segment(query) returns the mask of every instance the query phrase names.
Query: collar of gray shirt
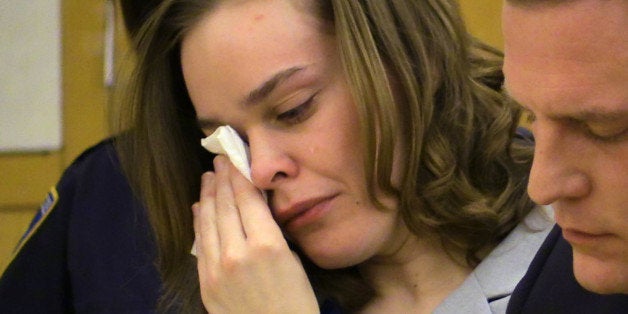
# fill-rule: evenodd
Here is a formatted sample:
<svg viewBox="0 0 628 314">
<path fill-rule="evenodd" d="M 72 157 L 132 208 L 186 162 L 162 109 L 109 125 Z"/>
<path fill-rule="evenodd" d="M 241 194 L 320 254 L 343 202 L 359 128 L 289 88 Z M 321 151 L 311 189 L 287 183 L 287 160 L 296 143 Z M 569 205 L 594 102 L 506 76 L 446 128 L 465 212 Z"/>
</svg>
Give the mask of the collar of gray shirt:
<svg viewBox="0 0 628 314">
<path fill-rule="evenodd" d="M 437 307 L 433 313 L 441 314 L 458 313 L 505 313 L 510 296 L 517 284 L 525 274 L 531 262 L 547 235 L 554 225 L 553 210 L 548 206 L 536 206 L 511 232 L 474 270 L 461 285 L 453 292 Z"/>
</svg>

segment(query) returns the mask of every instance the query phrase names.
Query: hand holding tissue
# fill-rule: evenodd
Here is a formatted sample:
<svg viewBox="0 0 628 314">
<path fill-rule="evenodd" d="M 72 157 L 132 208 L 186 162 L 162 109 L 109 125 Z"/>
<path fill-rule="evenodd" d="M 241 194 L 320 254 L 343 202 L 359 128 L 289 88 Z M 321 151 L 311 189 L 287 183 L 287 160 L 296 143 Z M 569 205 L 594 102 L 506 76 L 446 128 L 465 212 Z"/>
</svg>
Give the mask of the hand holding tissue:
<svg viewBox="0 0 628 314">
<path fill-rule="evenodd" d="M 248 147 L 233 128 L 227 125 L 218 127 L 211 135 L 201 140 L 201 144 L 204 148 L 213 153 L 226 155 L 240 173 L 250 181 L 251 181 L 250 167 L 250 156 Z M 196 240 L 193 245 L 190 253 L 196 256 Z M 265 193 L 263 198 L 266 198 Z"/>
</svg>

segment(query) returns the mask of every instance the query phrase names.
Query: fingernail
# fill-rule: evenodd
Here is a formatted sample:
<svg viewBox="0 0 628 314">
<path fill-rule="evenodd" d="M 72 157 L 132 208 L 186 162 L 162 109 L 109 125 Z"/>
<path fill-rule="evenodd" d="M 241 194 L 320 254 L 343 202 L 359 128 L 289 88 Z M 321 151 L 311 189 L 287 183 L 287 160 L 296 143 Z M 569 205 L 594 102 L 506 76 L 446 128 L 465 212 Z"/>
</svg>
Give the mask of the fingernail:
<svg viewBox="0 0 628 314">
<path fill-rule="evenodd" d="M 215 173 L 211 172 L 204 172 L 201 178 L 201 188 L 208 187 L 213 182 Z"/>
<path fill-rule="evenodd" d="M 197 202 L 193 204 L 191 208 L 194 216 L 197 216 L 200 210 L 200 204 Z"/>
<path fill-rule="evenodd" d="M 214 166 L 216 171 L 220 171 L 224 169 L 225 165 L 225 162 L 224 157 L 223 157 L 219 155 L 214 158 Z"/>
</svg>

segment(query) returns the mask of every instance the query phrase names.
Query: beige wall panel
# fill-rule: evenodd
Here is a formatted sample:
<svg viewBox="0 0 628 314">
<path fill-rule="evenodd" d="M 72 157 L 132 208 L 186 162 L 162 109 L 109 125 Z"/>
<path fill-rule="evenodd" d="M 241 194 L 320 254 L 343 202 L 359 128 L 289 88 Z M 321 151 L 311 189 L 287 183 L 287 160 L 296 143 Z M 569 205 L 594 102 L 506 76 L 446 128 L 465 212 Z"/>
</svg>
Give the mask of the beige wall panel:
<svg viewBox="0 0 628 314">
<path fill-rule="evenodd" d="M 104 14 L 106 1 L 62 0 L 62 64 L 63 132 L 63 146 L 60 151 L 44 155 L 27 154 L 0 155 L 0 266 L 4 266 L 6 261 L 36 210 L 44 199 L 51 186 L 57 183 L 63 170 L 84 150 L 109 134 L 107 114 L 107 90 L 104 86 L 103 71 L 103 42 L 105 26 Z"/>
<path fill-rule="evenodd" d="M 502 5 L 502 0 L 459 0 L 460 7 L 468 28 L 471 33 L 491 45 L 500 49 L 503 49 L 503 39 L 501 31 L 501 22 L 500 18 Z"/>
<path fill-rule="evenodd" d="M 107 92 L 104 86 L 103 65 L 105 18 L 105 1 L 65 0 L 63 4 L 63 57 L 64 125 L 64 138 L 65 146 L 63 157 L 63 163 L 66 167 L 86 148 L 94 144 L 109 133 L 106 116 Z"/>
<path fill-rule="evenodd" d="M 43 155 L 6 155 L 0 156 L 0 166 L 2 179 L 0 179 L 0 211 L 7 208 L 37 206 L 44 200 L 46 194 L 55 183 L 61 174 L 62 168 L 60 153 Z"/>
<path fill-rule="evenodd" d="M 107 91 L 103 83 L 104 1 L 64 0 L 62 6 L 63 50 L 62 68 L 63 82 L 63 147 L 60 151 L 45 155 L 29 154 L 0 155 L 0 208 L 13 205 L 38 204 L 44 197 L 50 186 L 54 185 L 65 168 L 84 150 L 109 134 L 107 119 Z"/>
</svg>

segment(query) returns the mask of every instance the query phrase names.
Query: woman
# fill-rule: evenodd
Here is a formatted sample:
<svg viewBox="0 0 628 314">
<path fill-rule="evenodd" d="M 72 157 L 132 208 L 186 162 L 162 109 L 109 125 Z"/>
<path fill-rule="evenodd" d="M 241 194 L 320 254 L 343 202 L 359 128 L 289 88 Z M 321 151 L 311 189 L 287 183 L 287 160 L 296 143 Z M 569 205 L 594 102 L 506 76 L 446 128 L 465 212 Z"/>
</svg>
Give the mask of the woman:
<svg viewBox="0 0 628 314">
<path fill-rule="evenodd" d="M 501 84 L 500 58 L 494 51 L 467 37 L 454 1 L 287 1 L 216 1 L 165 0 L 139 34 L 139 62 L 131 86 L 130 133 L 118 145 L 129 175 L 148 207 L 160 250 L 160 267 L 166 288 L 162 306 L 187 312 L 205 307 L 211 313 L 265 312 L 304 313 L 326 312 L 448 312 L 463 301 L 483 310 L 503 311 L 509 295 L 544 237 L 552 222 L 530 229 L 515 227 L 524 220 L 544 220 L 524 193 L 531 153 L 527 144 L 513 139 L 520 111 L 499 92 Z M 199 139 L 222 125 L 230 124 L 251 147 L 251 185 L 221 155 L 214 160 L 215 169 L 199 178 L 204 163 L 198 156 Z M 193 222 L 198 244 L 198 262 L 187 254 L 194 239 Z M 485 281 L 500 288 L 477 297 Z M 198 286 L 191 286 L 198 268 L 202 303 L 198 299 Z M 523 264 L 517 268 L 510 264 L 507 255 Z M 257 189 L 268 191 L 268 205 Z M 187 209 L 200 198 L 193 207 L 194 219 Z"/>
</svg>

